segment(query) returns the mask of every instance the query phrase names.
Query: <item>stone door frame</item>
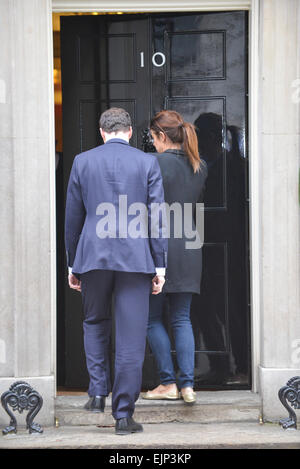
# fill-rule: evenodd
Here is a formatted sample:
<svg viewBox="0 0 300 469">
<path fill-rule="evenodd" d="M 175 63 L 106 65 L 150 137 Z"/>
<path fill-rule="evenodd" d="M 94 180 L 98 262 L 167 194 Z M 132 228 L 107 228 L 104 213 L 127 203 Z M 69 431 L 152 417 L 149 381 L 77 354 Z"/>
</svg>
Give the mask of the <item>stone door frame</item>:
<svg viewBox="0 0 300 469">
<path fill-rule="evenodd" d="M 249 186 L 250 208 L 249 214 L 250 246 L 250 283 L 251 305 L 251 355 L 252 377 L 252 392 L 258 392 L 258 370 L 260 363 L 261 290 L 260 292 L 261 278 L 260 230 L 261 209 L 260 204 L 259 149 L 258 107 L 259 99 L 259 0 L 214 1 L 196 0 L 190 0 L 183 5 L 182 0 L 173 0 L 171 8 L 168 0 L 77 0 L 53 0 L 49 13 L 51 15 L 50 24 L 52 24 L 52 12 L 136 12 L 157 12 L 218 11 L 249 10 L 249 16 L 249 104 L 248 127 L 249 145 Z M 52 300 L 53 346 L 54 355 L 53 359 L 54 369 L 56 361 L 56 348 L 55 344 L 56 330 L 56 291 L 54 287 L 56 283 L 55 240 L 56 224 L 55 211 L 51 209 L 52 257 L 51 270 Z M 54 123 L 54 105 L 53 84 L 49 83 L 51 90 L 49 94 L 51 102 L 49 107 L 52 111 L 51 122 Z M 55 180 L 51 175 L 51 206 L 55 208 Z M 52 125 L 51 132 L 52 141 L 54 142 L 54 125 Z M 53 63 L 49 57 L 49 65 L 52 75 Z M 51 45 L 52 35 L 49 39 Z M 53 155 L 55 150 L 53 145 Z"/>
</svg>

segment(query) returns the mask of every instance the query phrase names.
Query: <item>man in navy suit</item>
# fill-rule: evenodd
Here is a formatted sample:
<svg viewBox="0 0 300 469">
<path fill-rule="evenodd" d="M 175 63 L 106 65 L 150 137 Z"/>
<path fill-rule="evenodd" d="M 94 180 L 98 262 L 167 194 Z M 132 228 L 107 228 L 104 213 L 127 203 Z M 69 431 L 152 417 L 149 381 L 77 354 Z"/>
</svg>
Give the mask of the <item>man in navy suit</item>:
<svg viewBox="0 0 300 469">
<path fill-rule="evenodd" d="M 67 193 L 65 221 L 65 241 L 69 273 L 69 286 L 81 292 L 84 316 L 83 324 L 85 353 L 90 380 L 88 392 L 90 398 L 85 407 L 93 411 L 104 411 L 105 398 L 112 390 L 112 414 L 116 421 L 115 431 L 118 435 L 142 431 L 142 425 L 134 421 L 132 417 L 141 388 L 142 372 L 145 350 L 150 293 L 159 294 L 162 290 L 167 262 L 167 247 L 166 228 L 164 218 L 154 217 L 155 205 L 164 203 L 164 194 L 160 167 L 155 156 L 129 146 L 132 130 L 130 115 L 124 110 L 119 108 L 110 108 L 101 115 L 99 125 L 104 144 L 75 157 L 70 175 Z M 115 373 L 113 386 L 111 391 L 109 363 L 109 345 L 111 329 L 111 302 L 113 297 L 114 302 L 115 324 Z"/>
</svg>

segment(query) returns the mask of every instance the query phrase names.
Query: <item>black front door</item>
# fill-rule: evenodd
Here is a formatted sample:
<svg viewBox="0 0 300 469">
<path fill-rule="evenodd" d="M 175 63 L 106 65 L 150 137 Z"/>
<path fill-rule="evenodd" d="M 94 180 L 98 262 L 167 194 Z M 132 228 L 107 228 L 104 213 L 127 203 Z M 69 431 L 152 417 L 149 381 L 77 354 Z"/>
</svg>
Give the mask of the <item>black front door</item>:
<svg viewBox="0 0 300 469">
<path fill-rule="evenodd" d="M 200 296 L 194 295 L 191 312 L 196 345 L 195 388 L 249 388 L 251 384 L 249 316 L 248 254 L 247 137 L 247 12 L 230 12 L 229 13 L 134 15 L 111 15 L 62 18 L 61 39 L 62 55 L 63 105 L 63 131 L 64 199 L 70 170 L 74 156 L 101 143 L 98 127 L 100 112 L 112 106 L 123 107 L 131 113 L 135 129 L 131 144 L 148 151 L 144 136 L 152 114 L 162 109 L 175 109 L 196 126 L 199 139 L 199 149 L 209 168 L 205 202 L 205 243 L 203 249 L 203 275 Z M 58 313 L 59 317 L 58 362 L 60 385 L 86 388 L 88 381 L 83 350 L 81 300 L 79 294 L 68 288 L 65 268 L 65 283 L 58 283 Z M 143 377 L 143 388 L 148 389 L 158 384 L 158 376 L 152 353 L 147 344 Z M 173 341 L 166 301 L 165 323 Z M 114 340 L 112 335 L 112 365 L 114 354 Z M 174 350 L 174 362 L 176 367 L 176 354 Z"/>
</svg>

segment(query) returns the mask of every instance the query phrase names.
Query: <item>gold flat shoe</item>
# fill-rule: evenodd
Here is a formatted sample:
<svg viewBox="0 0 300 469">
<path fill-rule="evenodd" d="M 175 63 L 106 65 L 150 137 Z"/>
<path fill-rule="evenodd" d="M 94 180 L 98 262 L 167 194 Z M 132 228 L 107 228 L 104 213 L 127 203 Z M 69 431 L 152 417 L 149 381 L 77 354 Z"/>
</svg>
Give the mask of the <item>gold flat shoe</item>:
<svg viewBox="0 0 300 469">
<path fill-rule="evenodd" d="M 182 392 L 180 393 L 181 397 L 184 401 L 186 404 L 191 405 L 195 404 L 196 400 L 196 394 L 193 390 L 189 390 L 182 393 Z"/>
<path fill-rule="evenodd" d="M 151 391 L 147 391 L 142 397 L 143 399 L 154 400 L 175 400 L 180 399 L 180 396 L 178 391 L 170 391 L 163 393 L 156 393 Z"/>
</svg>

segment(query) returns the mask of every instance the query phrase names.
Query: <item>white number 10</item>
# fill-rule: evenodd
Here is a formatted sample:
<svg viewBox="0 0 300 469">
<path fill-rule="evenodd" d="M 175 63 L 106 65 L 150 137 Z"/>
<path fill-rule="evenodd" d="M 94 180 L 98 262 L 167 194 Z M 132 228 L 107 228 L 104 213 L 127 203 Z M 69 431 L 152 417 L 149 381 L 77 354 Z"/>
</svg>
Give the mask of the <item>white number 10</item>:
<svg viewBox="0 0 300 469">
<path fill-rule="evenodd" d="M 161 67 L 165 64 L 166 60 L 166 59 L 165 55 L 161 52 L 156 52 L 152 57 L 152 61 L 153 65 L 157 67 Z M 156 59 L 158 55 L 159 56 L 161 57 L 161 63 L 157 63 Z"/>
<path fill-rule="evenodd" d="M 166 59 L 165 55 L 161 52 L 155 52 L 152 57 L 152 61 L 153 65 L 157 67 L 161 67 L 165 64 L 166 60 Z M 140 67 L 143 68 L 144 68 L 144 52 L 141 52 L 140 55 Z M 157 63 L 157 57 L 161 57 L 161 62 L 159 63 Z"/>
</svg>

